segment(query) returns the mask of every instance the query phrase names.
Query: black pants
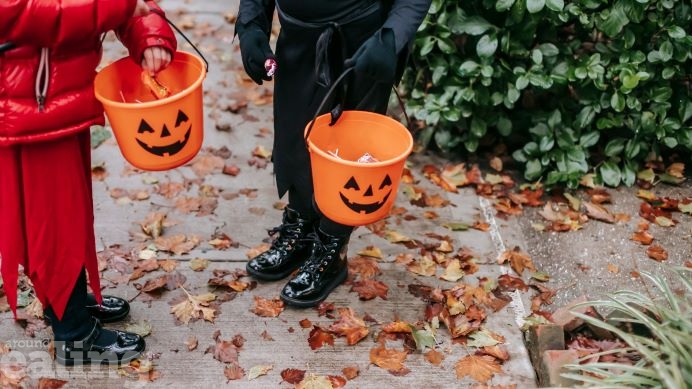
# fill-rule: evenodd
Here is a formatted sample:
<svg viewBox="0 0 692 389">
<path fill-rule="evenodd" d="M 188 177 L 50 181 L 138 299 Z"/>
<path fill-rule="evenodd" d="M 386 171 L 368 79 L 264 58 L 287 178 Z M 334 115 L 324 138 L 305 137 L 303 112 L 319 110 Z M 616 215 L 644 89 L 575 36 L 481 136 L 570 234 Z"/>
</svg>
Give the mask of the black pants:
<svg viewBox="0 0 692 389">
<path fill-rule="evenodd" d="M 307 123 L 313 119 L 329 88 L 318 84 L 318 77 L 315 70 L 316 48 L 317 41 L 323 30 L 318 28 L 302 28 L 295 26 L 282 24 L 276 47 L 277 62 L 280 68 L 275 78 L 274 101 L 274 132 L 273 159 L 279 197 L 289 192 L 289 205 L 307 218 L 320 218 L 319 226 L 323 231 L 333 235 L 345 236 L 350 234 L 354 227 L 339 224 L 322 216 L 313 204 L 313 185 L 309 153 L 303 135 Z M 385 83 L 375 83 L 352 74 L 347 79 L 349 83 L 343 106 L 344 110 L 355 109 L 380 113 L 386 112 L 392 85 Z M 386 16 L 381 12 L 377 12 L 342 27 L 343 39 L 339 44 L 347 59 L 358 49 L 363 42 L 382 26 Z M 336 80 L 343 70 L 342 50 L 335 50 L 330 55 L 330 67 L 332 71 L 332 80 Z M 325 112 L 330 111 L 336 103 L 336 96 L 331 96 L 331 100 L 325 106 Z"/>
<path fill-rule="evenodd" d="M 50 306 L 44 310 L 44 314 L 50 319 L 51 325 L 54 335 L 55 341 L 64 341 L 81 340 L 87 337 L 93 328 L 94 324 L 91 316 L 86 308 L 87 304 L 87 287 L 86 274 L 83 270 L 76 282 L 66 306 L 62 320 L 58 319 Z"/>
</svg>

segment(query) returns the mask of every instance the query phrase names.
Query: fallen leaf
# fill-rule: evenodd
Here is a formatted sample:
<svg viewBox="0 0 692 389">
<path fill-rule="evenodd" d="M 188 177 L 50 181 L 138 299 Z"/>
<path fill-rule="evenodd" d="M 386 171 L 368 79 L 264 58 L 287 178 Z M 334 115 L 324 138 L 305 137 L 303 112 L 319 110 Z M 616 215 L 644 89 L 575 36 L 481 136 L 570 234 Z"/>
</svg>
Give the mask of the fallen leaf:
<svg viewBox="0 0 692 389">
<path fill-rule="evenodd" d="M 338 335 L 346 337 L 348 345 L 354 345 L 368 335 L 369 331 L 363 319 L 356 317 L 352 308 L 348 307 L 349 308 L 338 308 L 338 312 L 340 316 L 337 321 L 330 325 L 329 331 Z"/>
<path fill-rule="evenodd" d="M 457 259 L 452 259 L 448 264 L 444 272 L 440 277 L 441 279 L 452 282 L 455 282 L 462 278 L 465 274 L 461 267 L 461 262 Z"/>
<path fill-rule="evenodd" d="M 424 356 L 427 361 L 436 366 L 439 366 L 444 359 L 444 355 L 438 351 L 433 349 L 432 349 L 425 353 L 424 352 Z"/>
<path fill-rule="evenodd" d="M 591 218 L 612 224 L 616 221 L 615 217 L 611 214 L 609 210 L 599 204 L 595 204 L 591 202 L 584 202 L 583 205 L 585 207 L 587 215 Z"/>
<path fill-rule="evenodd" d="M 334 336 L 330 333 L 317 326 L 314 326 L 309 335 L 308 342 L 311 349 L 314 350 L 318 349 L 324 346 L 324 344 L 334 345 Z"/>
<path fill-rule="evenodd" d="M 496 374 L 502 372 L 501 366 L 496 361 L 493 357 L 485 355 L 478 356 L 474 355 L 469 355 L 459 360 L 455 365 L 456 376 L 459 379 L 469 376 L 479 382 L 486 383 Z"/>
<path fill-rule="evenodd" d="M 331 381 L 328 377 L 322 376 L 318 376 L 311 373 L 295 386 L 295 389 L 332 389 L 334 388 Z"/>
<path fill-rule="evenodd" d="M 37 387 L 37 389 L 58 389 L 63 387 L 68 381 L 58 379 L 42 377 L 41 379 L 40 377 Z"/>
<path fill-rule="evenodd" d="M 405 369 L 403 363 L 406 359 L 408 354 L 405 350 L 386 349 L 383 345 L 378 345 L 378 346 L 370 350 L 370 361 L 375 365 L 386 370 L 395 371 L 399 371 Z"/>
<path fill-rule="evenodd" d="M 198 345 L 198 340 L 195 335 L 190 335 L 186 341 L 184 343 L 187 347 L 188 351 L 192 351 L 196 349 Z"/>
<path fill-rule="evenodd" d="M 229 381 L 241 379 L 244 375 L 245 373 L 243 368 L 239 366 L 237 362 L 233 362 L 228 365 L 224 368 L 224 374 L 225 376 Z"/>
<path fill-rule="evenodd" d="M 279 298 L 270 299 L 266 299 L 259 296 L 254 296 L 254 308 L 251 310 L 257 315 L 263 317 L 275 317 L 279 316 L 284 309 L 284 305 L 283 301 Z"/>
<path fill-rule="evenodd" d="M 519 275 L 523 274 L 524 269 L 528 269 L 535 272 L 536 270 L 531 258 L 526 254 L 520 252 L 518 247 L 516 247 L 512 250 L 508 250 L 502 253 L 498 259 L 498 263 L 502 264 L 508 261 L 510 262 L 510 265 L 515 272 Z"/>
<path fill-rule="evenodd" d="M 649 246 L 646 251 L 647 255 L 651 258 L 657 261 L 663 261 L 668 259 L 668 254 L 666 250 L 662 247 L 659 245 L 654 245 L 656 244 Z"/>
<path fill-rule="evenodd" d="M 213 323 L 216 315 L 216 310 L 207 306 L 210 302 L 216 299 L 215 295 L 211 293 L 207 293 L 195 296 L 191 295 L 182 285 L 181 288 L 187 296 L 185 300 L 175 305 L 171 309 L 171 313 L 173 313 L 177 319 L 186 324 L 192 319 L 203 319 Z"/>
<path fill-rule="evenodd" d="M 364 280 L 355 281 L 352 285 L 351 290 L 357 293 L 360 299 L 365 301 L 373 299 L 376 297 L 379 297 L 384 300 L 387 300 L 387 295 L 389 287 L 387 285 L 380 281 L 372 279 L 366 279 Z"/>
<path fill-rule="evenodd" d="M 300 383 L 305 377 L 306 370 L 292 369 L 286 369 L 280 372 L 282 380 L 290 384 L 294 385 Z"/>
<path fill-rule="evenodd" d="M 255 379 L 260 376 L 265 375 L 271 370 L 273 369 L 273 365 L 257 365 L 252 367 L 251 367 L 248 373 L 248 380 L 252 380 Z"/>
<path fill-rule="evenodd" d="M 380 249 L 377 247 L 370 245 L 359 251 L 357 254 L 362 256 L 375 258 L 379 259 L 383 258 L 383 255 Z"/>
<path fill-rule="evenodd" d="M 152 331 L 152 325 L 146 320 L 141 320 L 136 323 L 131 323 L 126 325 L 125 328 L 126 331 L 134 333 L 144 337 L 148 336 Z"/>
<path fill-rule="evenodd" d="M 189 266 L 192 270 L 197 272 L 205 270 L 208 266 L 209 264 L 209 260 L 201 258 L 195 258 L 191 260 L 190 259 Z"/>
<path fill-rule="evenodd" d="M 351 367 L 346 367 L 341 370 L 344 375 L 348 380 L 352 380 L 358 376 L 359 374 L 359 368 L 356 366 L 349 366 Z"/>
</svg>

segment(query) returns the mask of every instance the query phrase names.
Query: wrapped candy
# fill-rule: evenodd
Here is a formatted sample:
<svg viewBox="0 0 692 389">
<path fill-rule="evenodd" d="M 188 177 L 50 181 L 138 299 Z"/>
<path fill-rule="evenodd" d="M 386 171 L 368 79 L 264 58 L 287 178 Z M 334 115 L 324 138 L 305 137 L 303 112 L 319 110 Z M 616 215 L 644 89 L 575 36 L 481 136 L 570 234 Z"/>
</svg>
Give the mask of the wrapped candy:
<svg viewBox="0 0 692 389">
<path fill-rule="evenodd" d="M 150 75 L 148 71 L 144 70 L 141 75 L 143 84 L 147 86 L 155 97 L 158 99 L 163 99 L 161 98 L 170 97 L 171 93 L 169 89 L 159 83 L 154 76 Z"/>
<path fill-rule="evenodd" d="M 265 70 L 267 74 L 268 77 L 273 77 L 276 71 L 277 67 L 277 62 L 272 58 L 267 58 L 264 64 Z"/>
</svg>

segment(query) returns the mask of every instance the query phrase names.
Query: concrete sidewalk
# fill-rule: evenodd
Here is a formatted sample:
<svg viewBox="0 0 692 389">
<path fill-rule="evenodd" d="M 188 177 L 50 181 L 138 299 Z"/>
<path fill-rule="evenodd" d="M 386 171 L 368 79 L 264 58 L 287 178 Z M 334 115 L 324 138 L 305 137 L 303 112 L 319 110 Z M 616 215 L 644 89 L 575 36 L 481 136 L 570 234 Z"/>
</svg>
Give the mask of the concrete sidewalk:
<svg viewBox="0 0 692 389">
<path fill-rule="evenodd" d="M 242 67 L 230 20 L 237 10 L 237 1 L 192 3 L 181 0 L 164 0 L 161 5 L 204 54 L 210 65 L 205 84 L 205 139 L 202 152 L 189 165 L 171 171 L 149 172 L 134 170 L 124 160 L 113 137 L 93 151 L 93 166 L 100 166 L 94 182 L 97 239 L 103 265 L 103 292 L 128 298 L 133 308 L 128 321 L 113 327 L 124 328 L 129 324 L 151 325 L 151 334 L 147 338 L 147 359 L 153 363 L 153 372 L 139 376 L 131 371 L 97 366 L 66 368 L 45 360 L 48 329 L 37 329 L 34 339 L 12 321 L 10 312 L 0 313 L 0 338 L 28 368 L 27 386 L 36 385 L 42 376 L 64 380 L 69 388 L 174 387 L 229 387 L 246 388 L 293 387 L 280 377 L 285 369 L 305 370 L 307 374 L 343 376 L 342 368 L 357 367 L 360 373 L 346 387 L 363 388 L 389 387 L 416 388 L 471 387 L 479 381 L 455 376 L 455 363 L 476 350 L 453 342 L 448 330 L 441 325 L 436 341 L 445 360 L 433 366 L 420 351 L 409 354 L 403 364 L 410 372 L 398 376 L 370 363 L 370 355 L 384 324 L 397 320 L 413 323 L 425 321 L 426 303 L 409 292 L 409 285 L 421 284 L 448 289 L 456 284 L 435 277 L 414 274 L 396 260 L 407 254 L 418 255 L 419 249 L 391 242 L 363 227 L 354 231 L 349 248 L 349 258 L 358 257 L 357 253 L 379 248 L 383 256 L 376 261 L 382 273 L 376 278 L 389 287 L 387 297 L 363 301 L 344 284 L 327 299 L 337 307 L 351 307 L 359 318 L 367 317 L 370 335 L 349 347 L 343 337 L 336 338 L 334 345 L 312 350 L 307 342 L 312 326 L 303 327 L 305 320 L 325 328 L 337 320 L 321 316 L 316 309 L 286 309 L 277 317 L 260 317 L 253 312 L 255 297 L 276 298 L 284 282 L 262 283 L 238 293 L 207 285 L 217 272 L 244 269 L 249 253 L 267 239 L 266 230 L 280 223 L 282 202 L 277 197 L 270 165 L 261 152 L 272 148 L 271 84 L 259 87 L 242 79 Z M 477 195 L 473 189 L 465 188 L 456 193 L 445 192 L 422 175 L 424 165 L 443 166 L 448 162 L 431 155 L 415 154 L 408 159 L 413 182 L 400 185 L 395 213 L 387 219 L 385 228 L 428 245 L 439 244 L 439 237 L 447 236 L 454 251 L 464 248 L 473 254 L 480 269 L 458 281 L 476 285 L 480 277 L 495 279 L 513 270 L 497 264 L 498 255 L 515 246 L 530 254 L 539 269 L 551 275 L 550 287 L 559 288 L 555 307 L 591 291 L 629 285 L 628 275 L 636 257 L 637 269 L 659 269 L 660 265 L 641 256 L 641 249 L 628 241 L 638 206 L 630 190 L 615 191 L 617 210 L 633 214 L 630 224 L 606 225 L 595 221 L 576 233 L 541 233 L 530 226 L 540 218 L 535 209 L 527 209 L 524 216 L 505 219 L 497 217 L 492 201 Z M 488 316 L 482 327 L 503 336 L 509 358 L 487 384 L 534 388 L 537 382 L 520 332 L 521 319 L 530 313 L 530 295 L 515 292 L 512 302 Z M 127 283 L 128 273 L 151 239 L 143 239 L 141 224 L 153 211 L 167 214 L 163 238 L 184 235 L 194 248 L 179 255 L 158 250 L 157 260 L 173 260 L 178 266 L 170 273 L 159 269 Z M 180 287 L 154 294 L 140 292 L 147 282 L 176 271 L 185 278 L 181 285 L 193 296 L 213 292 L 217 299 L 212 305 L 218 312 L 213 322 L 198 320 L 183 324 L 175 320 L 170 307 L 186 296 Z M 670 241 L 670 261 L 681 264 L 690 257 L 690 215 L 685 215 L 675 230 L 656 232 L 657 238 Z M 246 375 L 237 380 L 228 380 L 224 370 L 230 366 L 214 358 L 215 339 L 231 340 L 236 334 L 245 339 L 236 356 Z M 414 207 L 407 197 L 414 187 L 449 204 L 441 207 Z M 126 54 L 111 35 L 106 39 L 104 65 Z M 477 221 L 489 224 L 489 230 L 450 231 L 443 223 L 473 223 Z M 209 243 L 224 234 L 236 244 L 222 248 Z M 271 366 L 267 373 L 249 381 L 248 376 L 257 366 Z M 190 267 L 201 259 L 210 261 L 205 270 L 195 271 Z M 403 350 L 402 341 L 388 341 L 387 348 Z M 224 174 L 223 166 L 240 168 L 238 175 Z M 574 271 L 578 263 L 589 263 L 590 272 Z M 179 38 L 180 49 L 192 52 L 191 47 Z M 618 265 L 619 273 L 607 272 L 608 264 Z M 680 189 L 690 195 L 689 186 Z M 431 220 L 429 211 L 439 216 Z"/>
</svg>

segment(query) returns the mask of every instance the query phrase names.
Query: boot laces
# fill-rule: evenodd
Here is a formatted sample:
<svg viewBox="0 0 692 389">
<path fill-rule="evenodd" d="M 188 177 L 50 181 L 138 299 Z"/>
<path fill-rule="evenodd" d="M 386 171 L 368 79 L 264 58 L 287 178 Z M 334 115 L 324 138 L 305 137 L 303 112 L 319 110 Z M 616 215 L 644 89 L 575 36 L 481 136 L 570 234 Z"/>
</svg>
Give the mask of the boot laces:
<svg viewBox="0 0 692 389">
<path fill-rule="evenodd" d="M 339 239 L 337 238 L 330 239 L 325 243 L 316 232 L 312 232 L 300 241 L 310 242 L 313 246 L 313 250 L 311 255 L 301 268 L 302 271 L 306 271 L 314 274 L 318 269 L 321 272 L 333 259 L 339 255 Z"/>
<path fill-rule="evenodd" d="M 303 229 L 305 228 L 305 222 L 301 220 L 298 220 L 294 222 L 284 222 L 279 226 L 269 229 L 268 234 L 273 237 L 272 246 L 275 247 L 280 247 L 291 245 L 295 245 L 298 241 L 302 240 Z"/>
</svg>

